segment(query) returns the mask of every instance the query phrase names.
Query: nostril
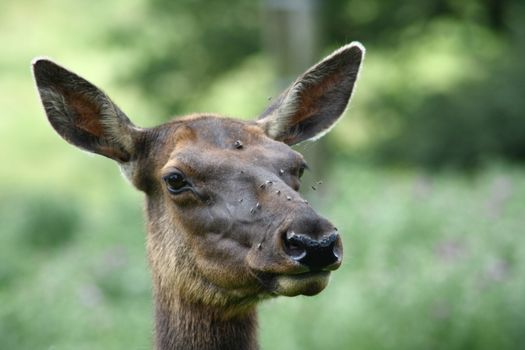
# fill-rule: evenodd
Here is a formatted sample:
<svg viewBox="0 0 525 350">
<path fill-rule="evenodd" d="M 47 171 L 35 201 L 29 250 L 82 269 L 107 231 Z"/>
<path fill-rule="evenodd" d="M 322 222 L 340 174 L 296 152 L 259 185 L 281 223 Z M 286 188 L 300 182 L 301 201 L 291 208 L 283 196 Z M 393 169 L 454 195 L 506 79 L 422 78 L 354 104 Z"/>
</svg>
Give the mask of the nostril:
<svg viewBox="0 0 525 350">
<path fill-rule="evenodd" d="M 337 262 L 340 258 L 340 254 L 335 247 L 339 236 L 335 232 L 318 240 L 313 239 L 305 235 L 295 233 L 291 231 L 284 234 L 284 244 L 286 253 L 293 259 L 308 267 L 312 270 L 321 270 Z"/>
<path fill-rule="evenodd" d="M 307 253 L 306 248 L 304 244 L 300 238 L 301 236 L 297 235 L 292 231 L 288 231 L 284 236 L 284 245 L 286 254 L 293 258 L 294 260 L 298 261 L 304 258 Z"/>
</svg>

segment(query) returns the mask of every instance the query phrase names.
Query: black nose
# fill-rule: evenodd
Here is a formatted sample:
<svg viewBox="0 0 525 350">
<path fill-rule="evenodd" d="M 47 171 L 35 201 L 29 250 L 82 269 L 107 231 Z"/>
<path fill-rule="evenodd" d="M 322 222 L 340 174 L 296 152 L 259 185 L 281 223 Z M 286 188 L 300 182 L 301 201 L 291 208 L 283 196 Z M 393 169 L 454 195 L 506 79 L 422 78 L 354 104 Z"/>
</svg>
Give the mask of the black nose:
<svg viewBox="0 0 525 350">
<path fill-rule="evenodd" d="M 339 258 L 338 254 L 336 251 L 336 243 L 339 237 L 337 233 L 333 232 L 319 240 L 312 239 L 308 236 L 301 234 L 297 234 L 290 230 L 284 237 L 286 253 L 293 259 L 308 267 L 313 271 L 318 271 L 335 263 Z"/>
</svg>

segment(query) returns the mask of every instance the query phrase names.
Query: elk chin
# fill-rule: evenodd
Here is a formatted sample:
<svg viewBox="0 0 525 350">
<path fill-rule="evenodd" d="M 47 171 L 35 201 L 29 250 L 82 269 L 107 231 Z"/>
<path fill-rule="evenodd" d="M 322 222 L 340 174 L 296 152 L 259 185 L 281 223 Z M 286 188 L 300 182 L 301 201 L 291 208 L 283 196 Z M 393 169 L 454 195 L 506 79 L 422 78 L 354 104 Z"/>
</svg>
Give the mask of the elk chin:
<svg viewBox="0 0 525 350">
<path fill-rule="evenodd" d="M 317 294 L 324 290 L 329 282 L 330 272 L 312 272 L 308 273 L 288 275 L 276 275 L 274 282 L 274 288 L 273 292 L 278 295 L 287 296 L 294 296 L 301 295 L 312 296 Z"/>
</svg>

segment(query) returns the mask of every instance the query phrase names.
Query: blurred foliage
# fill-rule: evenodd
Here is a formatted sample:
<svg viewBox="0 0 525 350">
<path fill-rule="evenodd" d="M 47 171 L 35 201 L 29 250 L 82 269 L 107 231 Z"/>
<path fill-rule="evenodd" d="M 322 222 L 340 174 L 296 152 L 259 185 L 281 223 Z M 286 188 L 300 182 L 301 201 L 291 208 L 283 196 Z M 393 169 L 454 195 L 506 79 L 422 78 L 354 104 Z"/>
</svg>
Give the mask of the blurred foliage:
<svg viewBox="0 0 525 350">
<path fill-rule="evenodd" d="M 520 349 L 525 331 L 525 277 L 525 239 L 519 234 L 525 224 L 525 193 L 523 169 L 494 165 L 475 176 L 453 173 L 430 176 L 423 173 L 400 171 L 358 166 L 340 165 L 319 187 L 311 203 L 332 219 L 344 234 L 345 264 L 335 273 L 327 290 L 315 297 L 278 298 L 261 304 L 260 334 L 262 349 L 366 349 L 370 350 L 407 349 Z M 6 209 L 9 203 L 21 213 L 41 202 L 42 193 L 12 193 L 0 212 L 0 220 L 8 230 L 2 232 L 0 276 L 0 299 L 8 301 L 0 306 L 0 337 L 3 349 L 115 349 L 148 348 L 151 341 L 152 314 L 150 284 L 145 257 L 139 200 L 123 183 L 116 186 L 99 184 L 101 190 L 119 195 L 105 196 L 103 201 L 79 195 L 72 206 L 85 208 L 78 223 L 76 239 L 57 249 L 35 251 L 32 243 L 19 239 L 25 235 L 25 216 Z M 62 212 L 62 194 L 56 192 L 48 201 L 48 211 Z M 42 226 L 40 234 L 53 236 L 53 226 Z"/>
<path fill-rule="evenodd" d="M 451 173 L 432 176 L 410 172 L 339 166 L 330 179 L 335 184 L 349 183 L 348 187 L 334 186 L 316 198 L 316 206 L 323 208 L 340 227 L 345 237 L 345 264 L 333 277 L 332 283 L 325 292 L 311 299 L 280 299 L 263 305 L 262 332 L 264 349 L 366 349 L 370 350 L 407 349 L 521 349 L 525 330 L 523 313 L 525 301 L 522 297 L 525 286 L 524 242 L 519 238 L 521 219 L 525 217 L 525 190 L 520 171 L 496 166 L 475 177 Z M 275 339 L 275 334 L 287 335 Z"/>
<path fill-rule="evenodd" d="M 436 20 L 447 18 L 462 25 L 475 24 L 489 28 L 496 31 L 504 31 L 508 29 L 507 19 L 521 2 L 513 0 L 464 0 L 459 2 L 454 0 L 407 0 L 400 3 L 377 0 L 337 0 L 323 3 L 320 8 L 322 15 L 322 22 L 325 29 L 326 37 L 333 42 L 352 40 L 357 37 L 364 42 L 397 47 L 401 44 L 400 35 L 405 30 L 416 26 L 421 28 Z"/>
<path fill-rule="evenodd" d="M 492 159 L 502 158 L 515 161 L 525 161 L 525 120 L 521 117 L 525 107 L 524 100 L 519 97 L 519 91 L 525 87 L 525 71 L 519 62 L 524 56 L 525 45 L 511 42 L 501 42 L 483 27 L 461 27 L 450 21 L 433 23 L 433 28 L 424 35 L 409 39 L 404 51 L 393 59 L 399 63 L 400 73 L 393 77 L 403 89 L 402 95 L 389 84 L 378 92 L 378 98 L 384 103 L 371 107 L 373 117 L 387 119 L 392 130 L 379 145 L 378 149 L 381 160 L 401 159 L 412 164 L 420 164 L 430 167 L 448 166 L 474 167 Z M 407 77 L 414 77 L 410 82 Z"/>
<path fill-rule="evenodd" d="M 322 6 L 324 29 L 333 44 L 358 38 L 369 46 L 368 59 L 374 62 L 365 62 L 362 85 L 367 84 L 367 74 L 374 74 L 369 99 L 362 105 L 368 138 L 364 146 L 370 146 L 378 161 L 421 165 L 432 168 L 447 166 L 474 168 L 490 160 L 501 158 L 523 162 L 525 158 L 525 120 L 522 116 L 525 104 L 519 93 L 525 86 L 525 70 L 522 63 L 525 58 L 525 8 L 523 2 L 508 0 L 465 1 L 437 0 L 391 2 L 353 0 L 349 1 L 331 1 Z"/>
<path fill-rule="evenodd" d="M 451 0 L 411 0 L 400 3 L 375 0 L 336 0 L 317 3 L 323 36 L 324 52 L 352 40 L 363 41 L 368 49 L 368 56 L 360 83 L 369 94 L 366 98 L 358 95 L 350 117 L 355 121 L 344 121 L 331 149 L 347 148 L 350 153 L 358 149 L 375 156 L 378 161 L 422 165 L 428 167 L 454 166 L 473 168 L 492 158 L 525 161 L 525 119 L 520 117 L 525 105 L 519 94 L 525 83 L 525 74 L 522 62 L 525 58 L 525 6 L 517 0 L 470 0 L 458 2 Z M 260 90 L 268 91 L 267 77 L 272 66 L 267 63 L 254 69 L 250 66 L 252 78 L 235 81 L 228 85 L 229 92 L 217 96 L 214 86 L 227 75 L 246 66 L 245 62 L 259 56 L 258 62 L 270 62 L 260 39 L 265 26 L 259 13 L 263 3 L 243 0 L 207 2 L 155 0 L 148 4 L 146 14 L 148 29 L 138 32 L 134 29 L 140 22 L 130 21 L 116 26 L 109 37 L 111 41 L 134 47 L 135 68 L 126 76 L 156 103 L 165 116 L 199 110 L 252 117 L 263 109 L 265 100 Z M 202 96 L 224 100 L 224 111 L 208 110 L 209 104 L 201 103 Z M 239 97 L 233 101 L 228 100 L 228 94 Z M 254 88 L 244 91 L 246 82 Z"/>
<path fill-rule="evenodd" d="M 29 197 L 20 194 L 11 198 L 2 198 L 1 203 L 9 203 L 11 209 L 16 208 L 11 217 L 11 222 L 19 221 L 21 223 L 15 228 L 19 231 L 15 234 L 28 245 L 34 248 L 47 249 L 58 247 L 69 242 L 73 239 L 79 228 L 79 211 L 74 202 L 63 197 L 59 198 L 52 196 L 42 194 L 38 195 L 33 194 Z M 5 213 L 10 208 L 3 208 Z"/>
<path fill-rule="evenodd" d="M 524 103 L 525 10 L 518 0 L 430 0 L 390 2 L 376 0 L 318 1 L 324 53 L 351 40 L 361 40 L 369 51 L 350 111 L 327 138 L 330 166 L 310 203 L 338 226 L 344 236 L 345 262 L 325 292 L 315 297 L 279 298 L 261 305 L 260 337 L 263 349 L 515 349 L 523 347 L 525 330 L 525 240 L 522 233 L 525 225 L 524 167 L 506 161 L 524 161 Z M 126 0 L 81 2 L 65 0 L 8 0 L 0 2 L 0 42 L 5 49 L 0 57 L 0 164 L 0 349 L 150 349 L 153 319 L 151 287 L 144 246 L 144 228 L 141 210 L 142 195 L 131 190 L 111 162 L 76 151 L 57 136 L 46 121 L 35 92 L 28 65 L 36 55 L 48 55 L 102 87 L 139 125 L 152 125 L 174 113 L 206 111 L 251 118 L 264 108 L 276 78 L 271 59 L 262 45 L 261 1 L 200 1 Z M 383 164 L 407 164 L 431 167 L 479 167 L 477 172 L 465 173 L 447 170 L 430 174 L 411 167 L 387 167 Z M 373 155 L 381 166 L 371 165 L 361 156 Z"/>
<path fill-rule="evenodd" d="M 0 325 L 0 343 L 2 349 L 88 349 L 101 348 L 122 349 L 135 347 L 148 348 L 151 341 L 151 300 L 150 283 L 143 245 L 142 220 L 140 210 L 139 198 L 121 195 L 99 202 L 87 196 L 77 196 L 78 200 L 70 200 L 59 192 L 36 190 L 22 192 L 11 189 L 8 194 L 1 197 L 0 223 L 2 222 L 0 253 L 2 260 L 0 267 Z M 64 222 L 75 222 L 74 227 L 61 227 Z M 64 228 L 67 235 L 61 237 L 59 231 Z M 89 208 L 78 215 L 80 207 Z"/>
<path fill-rule="evenodd" d="M 202 98 L 205 88 L 210 85 L 224 73 L 238 68 L 245 59 L 260 49 L 259 42 L 261 27 L 257 20 L 258 2 L 249 0 L 219 0 L 215 1 L 195 0 L 174 1 L 154 0 L 148 3 L 145 16 L 149 27 L 145 30 L 136 31 L 137 22 L 129 22 L 115 28 L 109 36 L 109 41 L 136 48 L 137 64 L 128 77 L 137 80 L 146 95 L 161 105 L 166 113 L 181 113 L 197 98 Z"/>
</svg>

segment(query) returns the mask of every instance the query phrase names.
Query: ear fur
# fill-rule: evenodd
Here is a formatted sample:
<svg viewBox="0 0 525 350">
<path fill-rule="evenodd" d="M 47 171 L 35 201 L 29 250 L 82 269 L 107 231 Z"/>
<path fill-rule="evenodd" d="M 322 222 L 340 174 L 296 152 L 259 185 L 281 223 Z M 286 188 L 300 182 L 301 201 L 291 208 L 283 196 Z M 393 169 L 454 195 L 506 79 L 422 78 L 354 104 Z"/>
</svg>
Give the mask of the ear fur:
<svg viewBox="0 0 525 350">
<path fill-rule="evenodd" d="M 262 126 L 268 136 L 291 145 L 307 140 L 314 140 L 326 134 L 334 125 L 344 112 L 350 100 L 358 76 L 365 51 L 364 47 L 359 42 L 353 42 L 340 48 L 309 69 L 302 75 L 269 106 L 259 117 L 257 123 Z"/>
<path fill-rule="evenodd" d="M 103 155 L 122 163 L 129 161 L 133 157 L 135 140 L 139 131 L 119 108 L 99 89 L 84 79 L 48 59 L 38 58 L 33 61 L 33 74 L 43 106 L 49 121 L 60 136 L 70 143 L 85 150 Z"/>
</svg>

